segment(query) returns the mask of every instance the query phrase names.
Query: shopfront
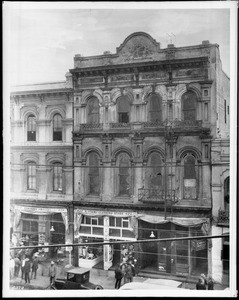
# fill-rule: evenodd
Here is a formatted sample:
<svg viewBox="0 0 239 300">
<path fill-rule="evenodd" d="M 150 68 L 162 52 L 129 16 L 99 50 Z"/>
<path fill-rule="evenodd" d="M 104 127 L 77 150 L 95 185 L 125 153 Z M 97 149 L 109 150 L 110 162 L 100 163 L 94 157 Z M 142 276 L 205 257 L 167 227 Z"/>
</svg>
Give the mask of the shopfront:
<svg viewBox="0 0 239 300">
<path fill-rule="evenodd" d="M 174 218 L 170 220 L 164 220 L 163 217 L 147 216 L 138 217 L 138 238 L 141 240 L 152 240 L 152 242 L 140 243 L 140 257 L 139 261 L 141 269 L 146 271 L 149 270 L 153 270 L 156 272 L 182 275 L 186 275 L 190 274 L 195 275 L 199 275 L 202 273 L 207 273 L 208 256 L 207 251 L 208 248 L 206 239 L 198 240 L 197 241 L 196 236 L 201 236 L 206 234 L 207 219 L 190 218 L 186 219 Z M 170 238 L 191 237 L 195 235 L 195 240 L 184 240 L 166 241 Z M 154 242 L 155 239 L 166 239 L 165 241 L 159 242 Z"/>
<path fill-rule="evenodd" d="M 101 211 L 75 209 L 75 240 L 79 242 L 90 242 L 125 241 L 135 241 L 137 228 L 135 226 L 135 217 L 133 213 L 129 212 Z M 101 262 L 104 269 L 107 270 L 114 264 L 120 263 L 122 259 L 121 253 L 122 249 L 121 245 L 117 244 L 118 245 L 107 245 L 99 246 L 79 247 L 78 251 L 79 255 L 79 266 L 92 267 Z"/>
<path fill-rule="evenodd" d="M 26 246 L 43 245 L 56 244 L 64 244 L 68 233 L 68 224 L 67 209 L 54 207 L 48 208 L 40 207 L 20 206 L 16 205 L 14 208 L 14 214 L 12 228 L 13 228 L 12 237 L 12 244 L 15 246 L 23 245 Z M 57 255 L 57 249 L 54 250 L 56 251 L 52 251 L 51 256 Z M 46 253 L 50 254 L 48 248 L 43 248 L 46 255 Z"/>
</svg>

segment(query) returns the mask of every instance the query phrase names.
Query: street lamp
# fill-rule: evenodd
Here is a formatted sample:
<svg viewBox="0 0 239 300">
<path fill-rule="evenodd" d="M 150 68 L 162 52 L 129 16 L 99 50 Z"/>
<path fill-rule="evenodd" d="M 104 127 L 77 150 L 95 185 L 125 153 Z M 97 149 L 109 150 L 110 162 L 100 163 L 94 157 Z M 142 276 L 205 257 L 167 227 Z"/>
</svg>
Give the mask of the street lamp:
<svg viewBox="0 0 239 300">
<path fill-rule="evenodd" d="M 50 245 L 52 245 L 53 244 L 52 237 L 53 232 L 55 232 L 55 230 L 53 226 L 51 226 L 50 233 Z M 50 257 L 52 257 L 53 251 L 52 247 L 50 247 L 49 251 L 50 249 Z"/>
<path fill-rule="evenodd" d="M 152 231 L 151 230 L 150 238 L 155 238 L 154 232 Z"/>
</svg>

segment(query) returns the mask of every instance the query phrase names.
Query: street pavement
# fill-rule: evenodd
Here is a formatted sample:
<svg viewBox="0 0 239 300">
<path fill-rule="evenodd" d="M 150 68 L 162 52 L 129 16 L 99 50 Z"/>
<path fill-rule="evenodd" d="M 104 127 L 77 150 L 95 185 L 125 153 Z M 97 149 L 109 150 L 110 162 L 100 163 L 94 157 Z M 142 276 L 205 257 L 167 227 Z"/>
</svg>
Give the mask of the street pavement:
<svg viewBox="0 0 239 300">
<path fill-rule="evenodd" d="M 18 277 L 15 277 L 10 280 L 10 289 L 20 289 L 29 290 L 34 289 L 45 290 L 50 288 L 50 282 L 48 274 L 48 270 L 49 266 L 47 263 L 47 265 L 39 264 L 39 267 L 37 271 L 37 277 L 30 280 L 30 283 L 26 284 L 25 279 L 21 279 L 21 272 Z M 115 280 L 114 271 L 106 271 L 92 268 L 90 271 L 90 282 L 91 282 L 97 285 L 101 285 L 105 290 L 114 290 Z M 56 265 L 57 269 L 57 278 L 65 278 L 67 266 L 60 266 Z M 182 287 L 191 290 L 195 290 L 195 283 L 184 283 Z M 145 277 L 135 276 L 133 280 L 135 282 L 143 282 L 149 278 Z M 227 287 L 220 284 L 215 284 L 214 289 L 217 290 L 222 290 Z M 123 286 L 123 279 L 121 284 Z"/>
</svg>

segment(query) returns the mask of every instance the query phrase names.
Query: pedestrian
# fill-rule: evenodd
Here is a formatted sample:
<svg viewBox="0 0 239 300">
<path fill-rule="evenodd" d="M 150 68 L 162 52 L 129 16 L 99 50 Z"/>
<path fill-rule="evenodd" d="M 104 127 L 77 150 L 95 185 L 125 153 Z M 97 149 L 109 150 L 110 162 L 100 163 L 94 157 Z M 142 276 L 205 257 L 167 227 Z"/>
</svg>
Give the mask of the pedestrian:
<svg viewBox="0 0 239 300">
<path fill-rule="evenodd" d="M 119 289 L 121 285 L 121 281 L 123 277 L 123 273 L 121 269 L 119 264 L 117 264 L 115 271 L 115 278 L 116 280 L 115 285 L 115 289 Z"/>
<path fill-rule="evenodd" d="M 21 265 L 21 279 L 24 279 L 25 277 L 25 259 L 26 261 L 25 255 L 22 256 Z"/>
<path fill-rule="evenodd" d="M 25 260 L 25 265 L 24 269 L 25 275 L 25 283 L 30 283 L 30 278 L 31 264 L 29 259 L 28 256 Z"/>
<path fill-rule="evenodd" d="M 18 277 L 21 265 L 21 262 L 18 256 L 16 255 L 14 259 L 15 266 L 14 267 L 14 273 L 15 277 Z"/>
<path fill-rule="evenodd" d="M 210 276 L 208 279 L 208 290 L 214 290 L 214 281 L 212 277 Z"/>
<path fill-rule="evenodd" d="M 131 264 L 127 263 L 125 264 L 124 279 L 124 284 L 127 283 L 132 282 L 133 280 L 133 275 L 132 268 Z"/>
<path fill-rule="evenodd" d="M 49 269 L 50 285 L 54 285 L 55 281 L 56 272 L 57 270 L 56 271 L 56 266 L 55 266 L 53 261 L 51 261 L 51 264 L 49 268 Z"/>
<path fill-rule="evenodd" d="M 38 260 L 37 256 L 34 256 L 34 259 L 32 264 L 32 268 L 31 279 L 33 278 L 33 273 L 34 275 L 34 279 L 36 279 L 37 272 L 38 266 Z"/>
<path fill-rule="evenodd" d="M 206 286 L 204 281 L 202 277 L 199 277 L 199 279 L 196 285 L 196 290 L 206 290 Z"/>
<path fill-rule="evenodd" d="M 14 277 L 14 269 L 15 265 L 14 260 L 10 255 L 10 266 L 9 264 L 10 270 L 10 279 L 13 279 Z"/>
</svg>

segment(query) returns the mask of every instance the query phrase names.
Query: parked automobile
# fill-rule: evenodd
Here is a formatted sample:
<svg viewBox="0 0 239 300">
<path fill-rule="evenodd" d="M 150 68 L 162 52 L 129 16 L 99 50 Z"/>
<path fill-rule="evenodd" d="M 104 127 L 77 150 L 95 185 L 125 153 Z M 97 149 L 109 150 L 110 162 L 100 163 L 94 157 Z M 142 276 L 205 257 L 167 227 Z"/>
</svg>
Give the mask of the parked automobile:
<svg viewBox="0 0 239 300">
<path fill-rule="evenodd" d="M 73 289 L 71 290 L 80 289 L 87 290 L 98 289 L 102 289 L 104 288 L 100 285 L 92 284 L 89 280 L 90 276 L 90 269 L 79 267 L 80 268 L 75 268 L 71 269 L 66 272 L 66 279 L 60 278 L 56 278 L 54 286 L 50 287 L 53 289 Z"/>
</svg>

